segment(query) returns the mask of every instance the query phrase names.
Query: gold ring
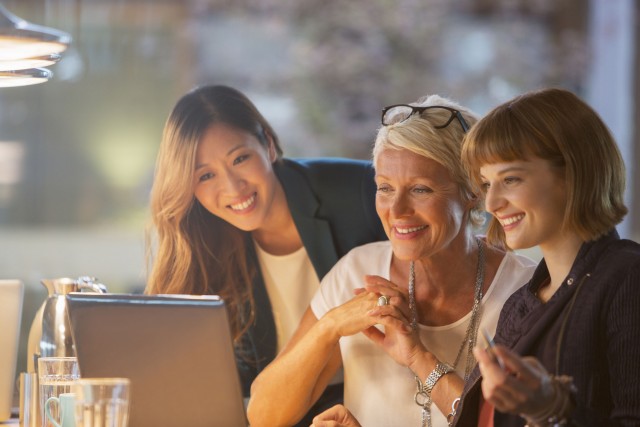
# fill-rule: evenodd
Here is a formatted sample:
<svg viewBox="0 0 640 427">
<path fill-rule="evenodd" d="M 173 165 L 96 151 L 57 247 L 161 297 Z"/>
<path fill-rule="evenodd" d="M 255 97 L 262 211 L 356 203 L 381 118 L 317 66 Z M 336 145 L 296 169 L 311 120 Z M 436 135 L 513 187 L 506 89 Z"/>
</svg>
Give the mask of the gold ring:
<svg viewBox="0 0 640 427">
<path fill-rule="evenodd" d="M 385 296 L 386 295 L 381 295 L 378 299 L 377 304 L 378 306 L 382 306 L 389 305 L 389 297 Z"/>
</svg>

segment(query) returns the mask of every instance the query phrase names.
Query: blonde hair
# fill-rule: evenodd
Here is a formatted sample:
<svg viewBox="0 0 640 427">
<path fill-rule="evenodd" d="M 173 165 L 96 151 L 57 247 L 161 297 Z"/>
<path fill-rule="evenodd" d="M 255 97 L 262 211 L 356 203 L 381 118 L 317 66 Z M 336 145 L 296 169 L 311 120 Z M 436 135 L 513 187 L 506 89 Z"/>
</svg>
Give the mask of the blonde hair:
<svg viewBox="0 0 640 427">
<path fill-rule="evenodd" d="M 374 166 L 381 151 L 385 149 L 406 149 L 418 155 L 435 161 L 446 168 L 460 188 L 460 194 L 466 202 L 476 198 L 480 191 L 474 187 L 460 161 L 462 143 L 465 133 L 457 119 L 453 119 L 445 128 L 435 128 L 442 123 L 446 123 L 453 113 L 445 109 L 432 108 L 411 116 L 407 120 L 381 127 L 378 131 L 373 150 Z M 463 107 L 448 99 L 437 95 L 432 95 L 422 98 L 412 105 L 417 106 L 442 106 L 458 110 L 469 126 L 473 126 L 477 119 L 476 115 L 468 109 Z M 476 227 L 482 226 L 485 221 L 484 211 L 478 197 L 478 204 L 471 210 L 469 219 L 472 225 Z"/>
<path fill-rule="evenodd" d="M 562 171 L 567 184 L 568 197 L 562 226 L 574 231 L 585 241 L 594 240 L 611 230 L 627 213 L 623 198 L 625 183 L 625 166 L 617 146 L 609 130 L 597 113 L 582 100 L 569 91 L 554 88 L 530 92 L 515 98 L 495 108 L 476 124 L 466 136 L 462 154 L 463 163 L 476 183 L 480 183 L 480 167 L 486 164 L 529 159 L 533 157 L 543 158 Z M 486 235 L 490 242 L 505 244 L 504 232 L 496 219 L 492 218 Z"/>
<path fill-rule="evenodd" d="M 221 123 L 247 132 L 255 136 L 265 148 L 272 140 L 279 159 L 282 154 L 276 134 L 268 123 L 248 98 L 235 89 L 224 86 L 204 86 L 189 92 L 178 101 L 166 122 L 157 159 L 151 198 L 152 225 L 147 231 L 147 254 L 151 269 L 145 292 L 151 294 L 218 294 L 225 302 L 236 343 L 253 322 L 255 307 L 252 291 L 252 281 L 257 269 L 247 258 L 247 247 L 251 242 L 250 236 L 207 211 L 194 196 L 193 179 L 198 145 L 203 134 L 214 124 Z"/>
</svg>

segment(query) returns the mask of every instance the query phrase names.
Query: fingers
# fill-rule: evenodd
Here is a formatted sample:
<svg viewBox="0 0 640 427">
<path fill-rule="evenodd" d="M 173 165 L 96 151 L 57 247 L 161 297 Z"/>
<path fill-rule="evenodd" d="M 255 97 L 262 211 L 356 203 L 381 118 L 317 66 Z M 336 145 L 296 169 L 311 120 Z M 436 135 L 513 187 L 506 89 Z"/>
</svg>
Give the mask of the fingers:
<svg viewBox="0 0 640 427">
<path fill-rule="evenodd" d="M 389 307 L 393 306 L 402 313 L 400 317 L 410 318 L 408 303 L 408 295 L 406 291 L 398 287 L 391 282 L 379 276 L 365 276 L 365 290 L 380 296 L 385 296 L 388 304 L 374 307 L 369 313 L 370 315 L 380 317 L 385 316 L 394 315 L 395 310 Z"/>
<path fill-rule="evenodd" d="M 514 382 L 515 379 L 506 371 L 501 368 L 496 359 L 485 349 L 477 347 L 473 349 L 475 357 L 478 361 L 478 365 L 483 378 L 481 386 L 484 398 L 502 412 L 513 412 L 516 407 L 523 398 Z"/>
<path fill-rule="evenodd" d="M 385 338 L 385 334 L 375 327 L 373 326 L 371 327 L 366 329 L 362 331 L 362 334 L 369 338 L 370 340 L 376 344 L 381 345 L 383 344 Z"/>
<path fill-rule="evenodd" d="M 385 327 L 385 331 L 389 331 L 390 329 L 394 329 L 404 334 L 411 334 L 413 331 L 409 320 L 398 310 L 394 308 L 385 308 L 384 313 L 380 314 L 374 314 L 379 310 L 372 310 L 369 315 L 376 318 L 376 323 Z"/>
<path fill-rule="evenodd" d="M 503 346 L 498 345 L 493 348 L 496 356 L 502 359 L 505 369 L 501 369 L 495 359 L 486 350 L 475 347 L 474 354 L 478 361 L 480 370 L 483 376 L 482 385 L 483 397 L 494 405 L 499 411 L 513 413 L 530 413 L 547 404 L 550 398 L 551 390 L 549 375 L 544 367 L 537 359 L 530 357 L 520 357 Z"/>
<path fill-rule="evenodd" d="M 390 281 L 379 276 L 368 275 L 364 277 L 365 283 L 365 288 L 367 291 L 376 293 L 382 295 L 386 295 L 390 297 L 396 297 L 400 298 L 405 299 L 407 295 L 406 291 L 400 288 Z"/>
<path fill-rule="evenodd" d="M 313 418 L 312 427 L 361 427 L 359 423 L 347 409 L 342 405 L 336 405 Z"/>
<path fill-rule="evenodd" d="M 521 357 L 514 353 L 504 346 L 498 345 L 494 349 L 496 356 L 501 358 L 505 366 L 505 369 L 520 380 L 530 386 L 536 386 L 539 384 L 542 377 L 548 377 L 548 373 L 538 360 L 532 357 Z"/>
</svg>

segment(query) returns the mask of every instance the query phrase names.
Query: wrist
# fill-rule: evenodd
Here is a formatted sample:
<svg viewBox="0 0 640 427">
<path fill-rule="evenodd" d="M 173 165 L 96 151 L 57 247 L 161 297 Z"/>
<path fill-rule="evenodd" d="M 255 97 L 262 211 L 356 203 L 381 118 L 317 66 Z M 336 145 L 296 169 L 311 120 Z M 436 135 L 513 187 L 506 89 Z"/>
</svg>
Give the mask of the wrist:
<svg viewBox="0 0 640 427">
<path fill-rule="evenodd" d="M 439 362 L 435 356 L 430 352 L 426 350 L 421 350 L 416 353 L 411 359 L 410 364 L 409 362 L 408 367 L 414 374 L 414 375 L 421 379 L 426 379 L 429 374 L 436 368 L 436 364 Z"/>
<path fill-rule="evenodd" d="M 317 338 L 321 339 L 326 342 L 333 343 L 337 343 L 342 336 L 340 333 L 339 323 L 331 316 L 332 312 L 330 311 L 319 319 L 315 326 L 316 326 L 318 335 Z"/>
<path fill-rule="evenodd" d="M 550 376 L 549 380 L 552 387 L 552 398 L 548 405 L 544 405 L 542 409 L 535 413 L 521 415 L 527 422 L 527 427 L 536 427 L 559 426 L 568 424 L 568 419 L 574 407 L 573 395 L 575 391 L 575 386 L 573 385 L 572 378 L 567 376 Z"/>
</svg>

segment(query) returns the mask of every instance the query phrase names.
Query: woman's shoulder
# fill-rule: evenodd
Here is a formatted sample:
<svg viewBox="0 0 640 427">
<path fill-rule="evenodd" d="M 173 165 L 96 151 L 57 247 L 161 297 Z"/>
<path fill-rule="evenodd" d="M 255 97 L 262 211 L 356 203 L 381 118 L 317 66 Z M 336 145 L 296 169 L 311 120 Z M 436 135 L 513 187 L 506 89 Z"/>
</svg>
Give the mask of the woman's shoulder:
<svg viewBox="0 0 640 427">
<path fill-rule="evenodd" d="M 365 244 L 356 247 L 350 250 L 346 255 L 341 258 L 339 262 L 350 264 L 368 264 L 370 265 L 382 259 L 390 257 L 392 253 L 392 247 L 389 241 L 378 241 Z"/>
<path fill-rule="evenodd" d="M 611 239 L 603 238 L 603 243 L 596 242 L 593 246 L 595 248 L 592 256 L 591 251 L 586 253 L 580 261 L 580 269 L 597 277 L 615 277 L 620 280 L 629 275 L 636 277 L 640 276 L 640 244 L 634 241 L 625 239 Z"/>
<path fill-rule="evenodd" d="M 497 248 L 489 247 L 490 254 L 489 257 L 494 259 L 497 266 L 496 278 L 500 281 L 519 280 L 526 278 L 527 280 L 531 277 L 537 266 L 537 262 L 526 256 L 516 252 L 508 250 L 506 251 Z"/>
<path fill-rule="evenodd" d="M 321 158 L 297 158 L 295 159 L 285 158 L 281 160 L 281 166 L 296 171 L 305 176 L 311 181 L 320 183 L 348 178 L 358 176 L 373 174 L 373 167 L 370 161 L 354 159 L 323 157 Z"/>
<path fill-rule="evenodd" d="M 345 275 L 356 275 L 360 278 L 362 274 L 385 275 L 388 271 L 392 255 L 392 248 L 389 241 L 377 241 L 355 247 L 342 257 L 338 261 L 332 268 L 332 274 Z"/>
<path fill-rule="evenodd" d="M 515 269 L 522 269 L 533 273 L 538 264 L 536 261 L 522 254 L 512 251 L 507 251 L 505 255 L 505 263 L 512 265 Z"/>
<path fill-rule="evenodd" d="M 335 169 L 349 169 L 358 168 L 356 169 L 368 168 L 372 165 L 371 161 L 367 160 L 347 158 L 337 157 L 318 157 L 314 158 L 283 158 L 284 163 L 287 163 L 301 167 L 311 169 L 322 169 L 326 168 Z"/>
<path fill-rule="evenodd" d="M 503 255 L 491 285 L 488 290 L 486 297 L 495 301 L 499 301 L 501 306 L 510 296 L 528 283 L 535 270 L 537 265 L 534 261 L 527 257 L 511 251 L 501 253 Z"/>
</svg>

